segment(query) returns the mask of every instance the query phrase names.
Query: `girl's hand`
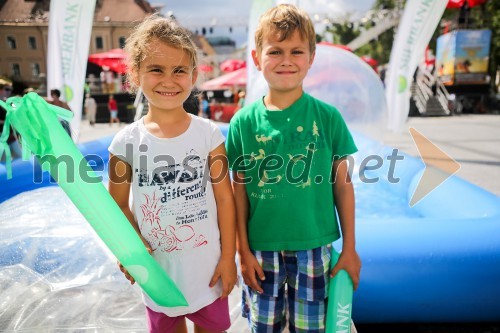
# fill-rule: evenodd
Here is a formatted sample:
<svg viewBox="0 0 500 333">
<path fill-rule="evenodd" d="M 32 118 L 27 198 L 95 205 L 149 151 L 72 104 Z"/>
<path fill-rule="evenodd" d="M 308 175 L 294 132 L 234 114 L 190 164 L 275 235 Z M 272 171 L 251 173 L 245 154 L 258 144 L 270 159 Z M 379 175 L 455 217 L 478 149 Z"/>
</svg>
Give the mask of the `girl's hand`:
<svg viewBox="0 0 500 333">
<path fill-rule="evenodd" d="M 237 278 L 236 266 L 234 258 L 232 259 L 223 259 L 221 258 L 216 268 L 212 278 L 209 285 L 211 288 L 214 287 L 218 280 L 221 279 L 222 283 L 222 291 L 221 298 L 227 297 L 230 293 L 236 284 Z"/>
<path fill-rule="evenodd" d="M 117 263 L 121 272 L 125 275 L 126 279 L 129 280 L 132 285 L 135 283 L 135 279 L 131 276 L 121 263 L 118 260 Z"/>
<path fill-rule="evenodd" d="M 119 261 L 117 261 L 117 263 L 121 272 L 125 275 L 126 279 L 129 280 L 132 285 L 135 283 L 135 279 L 133 278 Z M 152 253 L 152 249 L 147 240 L 141 235 L 139 235 L 140 238 L 144 244 L 146 248 L 150 255 Z"/>
<path fill-rule="evenodd" d="M 359 284 L 360 277 L 361 263 L 359 256 L 355 250 L 350 251 L 346 250 L 341 252 L 339 259 L 336 265 L 332 268 L 330 276 L 332 279 L 337 273 L 337 272 L 343 269 L 348 273 L 353 283 L 354 290 L 356 290 Z"/>
</svg>

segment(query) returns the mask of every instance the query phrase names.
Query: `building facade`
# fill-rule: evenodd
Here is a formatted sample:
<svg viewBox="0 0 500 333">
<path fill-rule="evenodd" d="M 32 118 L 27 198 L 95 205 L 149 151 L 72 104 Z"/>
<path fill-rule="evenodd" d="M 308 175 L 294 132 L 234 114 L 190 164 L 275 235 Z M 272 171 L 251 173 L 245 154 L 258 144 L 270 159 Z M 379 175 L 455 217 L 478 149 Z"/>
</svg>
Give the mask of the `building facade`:
<svg viewBox="0 0 500 333">
<path fill-rule="evenodd" d="M 45 81 L 47 68 L 48 22 L 49 18 L 50 0 L 0 0 L 0 51 L 0 75 L 11 78 L 18 86 L 39 88 Z M 153 7 L 147 0 L 97 0 L 90 44 L 89 53 L 96 53 L 122 47 L 133 26 L 146 17 L 161 10 L 160 6 Z"/>
</svg>

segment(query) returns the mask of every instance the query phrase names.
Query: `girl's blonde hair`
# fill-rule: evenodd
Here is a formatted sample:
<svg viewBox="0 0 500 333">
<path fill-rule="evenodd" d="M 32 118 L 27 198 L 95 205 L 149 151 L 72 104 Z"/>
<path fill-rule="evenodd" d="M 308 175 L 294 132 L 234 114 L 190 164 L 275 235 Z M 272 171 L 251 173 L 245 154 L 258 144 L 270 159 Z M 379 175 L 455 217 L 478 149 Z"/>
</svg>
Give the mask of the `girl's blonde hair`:
<svg viewBox="0 0 500 333">
<path fill-rule="evenodd" d="M 142 63 L 147 55 L 151 51 L 149 47 L 152 41 L 157 40 L 163 42 L 172 47 L 184 50 L 188 54 L 193 70 L 197 68 L 198 64 L 197 50 L 196 46 L 191 38 L 191 33 L 186 29 L 182 27 L 173 19 L 163 17 L 158 14 L 153 14 L 142 21 L 139 25 L 135 27 L 133 31 L 126 41 L 125 50 L 128 56 L 127 61 L 128 70 L 127 73 L 127 81 L 129 85 L 129 89 L 133 92 L 137 91 L 136 77 Z"/>
<path fill-rule="evenodd" d="M 283 41 L 290 37 L 296 30 L 299 32 L 301 39 L 309 42 L 310 54 L 314 53 L 316 48 L 316 35 L 313 24 L 307 13 L 293 5 L 287 4 L 281 4 L 266 11 L 260 18 L 258 26 L 255 33 L 255 45 L 258 55 L 262 50 L 264 36 L 267 34 L 276 34 L 278 41 Z"/>
</svg>

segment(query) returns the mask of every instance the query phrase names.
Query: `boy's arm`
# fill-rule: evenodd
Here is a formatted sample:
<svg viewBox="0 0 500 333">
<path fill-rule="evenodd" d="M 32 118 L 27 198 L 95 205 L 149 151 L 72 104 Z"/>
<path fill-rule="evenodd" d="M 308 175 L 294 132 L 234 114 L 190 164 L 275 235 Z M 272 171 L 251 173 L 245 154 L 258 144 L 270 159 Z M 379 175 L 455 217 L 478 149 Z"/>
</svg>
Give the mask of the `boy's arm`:
<svg viewBox="0 0 500 333">
<path fill-rule="evenodd" d="M 257 280 L 257 275 L 260 280 L 264 280 L 264 274 L 262 269 L 257 260 L 250 250 L 248 239 L 247 225 L 248 221 L 248 199 L 244 182 L 243 183 L 244 174 L 239 172 L 233 171 L 233 190 L 236 204 L 237 222 L 237 247 L 240 258 L 240 262 L 241 270 L 244 281 L 249 287 L 262 294 L 263 290 Z"/>
<path fill-rule="evenodd" d="M 342 252 L 337 264 L 333 268 L 331 273 L 332 278 L 338 271 L 342 269 L 346 270 L 353 282 L 354 289 L 358 287 L 361 266 L 361 262 L 355 247 L 355 205 L 354 190 L 348 170 L 348 166 L 347 159 L 343 158 L 334 162 L 333 169 L 334 175 L 336 175 L 333 187 L 336 208 L 339 216 L 343 240 Z"/>
<path fill-rule="evenodd" d="M 224 144 L 221 144 L 209 154 L 209 166 L 212 185 L 217 207 L 218 224 L 220 232 L 221 242 L 221 257 L 210 283 L 210 287 L 214 286 L 219 278 L 222 280 L 222 285 L 223 289 L 221 297 L 227 297 L 235 285 L 237 277 L 235 260 L 236 242 L 235 208 L 228 171 L 228 163 Z"/>
<path fill-rule="evenodd" d="M 143 242 L 149 253 L 153 252 L 152 251 L 151 247 L 141 234 L 140 230 L 131 210 L 129 204 L 129 199 L 131 176 L 132 174 L 130 165 L 112 154 L 110 154 L 109 163 L 109 187 L 108 189 L 110 194 L 129 221 Z M 128 273 L 120 263 L 118 263 L 120 269 L 125 275 L 128 280 L 133 284 L 136 281 Z"/>
</svg>

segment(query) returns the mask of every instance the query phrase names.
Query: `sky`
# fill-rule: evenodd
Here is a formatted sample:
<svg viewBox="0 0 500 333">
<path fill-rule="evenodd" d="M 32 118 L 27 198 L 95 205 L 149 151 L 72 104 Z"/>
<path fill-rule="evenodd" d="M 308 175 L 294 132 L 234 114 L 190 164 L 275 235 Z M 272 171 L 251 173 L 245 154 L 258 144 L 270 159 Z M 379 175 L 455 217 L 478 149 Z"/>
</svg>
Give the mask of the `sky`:
<svg viewBox="0 0 500 333">
<path fill-rule="evenodd" d="M 164 4 L 162 12 L 166 14 L 171 11 L 181 24 L 193 31 L 201 31 L 204 26 L 207 31 L 207 36 L 227 36 L 235 40 L 238 46 L 240 46 L 247 41 L 247 24 L 252 0 L 159 0 L 149 0 L 153 4 Z M 374 0 L 293 0 L 289 1 L 279 1 L 279 3 L 292 3 L 306 10 L 316 24 L 316 29 L 318 33 L 322 32 L 324 25 L 322 22 L 324 18 L 342 18 L 348 15 L 360 17 L 372 7 Z M 209 34 L 209 27 L 213 27 L 213 33 Z"/>
</svg>

